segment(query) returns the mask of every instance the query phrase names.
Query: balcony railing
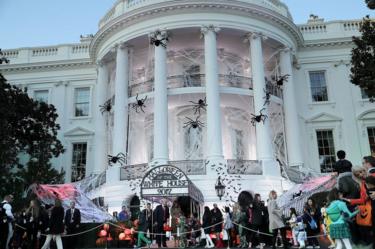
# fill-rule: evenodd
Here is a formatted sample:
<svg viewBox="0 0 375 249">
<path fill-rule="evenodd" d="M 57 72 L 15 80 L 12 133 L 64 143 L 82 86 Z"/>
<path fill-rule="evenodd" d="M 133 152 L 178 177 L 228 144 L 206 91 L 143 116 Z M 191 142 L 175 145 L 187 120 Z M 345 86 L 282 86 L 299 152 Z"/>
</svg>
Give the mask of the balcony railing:
<svg viewBox="0 0 375 249">
<path fill-rule="evenodd" d="M 165 0 L 118 0 L 114 5 L 99 22 L 99 28 L 103 27 L 106 24 L 115 18 L 121 15 L 136 9 L 151 5 L 156 5 L 167 2 L 169 2 Z M 292 19 L 291 14 L 290 14 L 287 6 L 279 0 L 237 0 L 244 3 L 254 4 L 259 5 L 277 12 L 281 14 L 290 19 Z M 172 3 L 177 1 L 170 0 Z M 183 3 L 185 3 L 181 0 L 178 0 Z"/>
<path fill-rule="evenodd" d="M 169 76 L 167 79 L 168 85 L 168 89 L 180 88 L 189 87 L 205 87 L 205 74 L 192 74 L 190 75 L 179 75 Z M 229 87 L 233 87 L 247 89 L 252 89 L 252 79 L 249 77 L 235 75 L 229 74 L 228 75 L 224 74 L 219 74 L 219 82 L 220 86 Z M 146 81 L 134 84 L 129 86 L 129 95 L 134 96 L 141 93 L 150 92 L 154 90 L 154 81 L 155 80 L 151 79 Z"/>
<path fill-rule="evenodd" d="M 254 160 L 248 160 L 229 159 L 227 162 L 227 174 L 252 175 L 261 175 L 263 171 L 262 170 L 262 166 L 260 161 Z M 177 161 L 170 161 L 169 163 L 175 166 L 183 171 L 187 175 L 206 175 L 206 166 L 204 160 L 179 160 Z M 129 165 L 122 167 L 120 171 L 120 180 L 130 180 L 139 179 L 143 178 L 146 172 L 150 169 L 147 163 L 143 164 Z"/>
<path fill-rule="evenodd" d="M 250 175 L 261 175 L 263 171 L 262 168 L 261 162 L 257 160 L 248 160 L 232 159 L 228 159 L 227 162 L 228 173 L 231 174 Z"/>
</svg>

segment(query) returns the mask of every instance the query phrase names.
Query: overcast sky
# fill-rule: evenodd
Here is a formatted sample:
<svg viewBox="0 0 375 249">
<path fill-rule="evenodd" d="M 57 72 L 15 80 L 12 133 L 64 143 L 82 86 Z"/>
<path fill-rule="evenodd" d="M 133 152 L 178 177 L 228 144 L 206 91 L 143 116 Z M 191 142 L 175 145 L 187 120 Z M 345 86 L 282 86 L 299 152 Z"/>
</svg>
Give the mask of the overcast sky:
<svg viewBox="0 0 375 249">
<path fill-rule="evenodd" d="M 110 9 L 112 5 L 116 0 L 0 0 L 0 48 L 6 49 L 11 48 L 51 45 L 79 42 L 79 36 L 82 34 L 96 34 L 99 20 Z M 283 0 L 288 6 L 296 24 L 298 24 L 306 22 L 310 14 L 314 14 L 327 20 L 359 19 L 368 14 L 374 16 L 375 11 L 369 10 L 366 6 L 363 0 Z"/>
</svg>

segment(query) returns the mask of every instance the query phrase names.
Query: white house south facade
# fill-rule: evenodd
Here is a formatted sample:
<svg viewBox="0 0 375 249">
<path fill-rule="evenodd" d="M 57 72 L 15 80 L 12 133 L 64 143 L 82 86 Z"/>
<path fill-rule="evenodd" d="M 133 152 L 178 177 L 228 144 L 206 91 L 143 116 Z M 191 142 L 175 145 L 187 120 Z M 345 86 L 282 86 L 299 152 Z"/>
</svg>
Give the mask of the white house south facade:
<svg viewBox="0 0 375 249">
<path fill-rule="evenodd" d="M 223 201 L 231 201 L 231 197 L 242 190 L 252 190 L 264 194 L 271 189 L 283 190 L 289 185 L 285 178 L 300 171 L 331 172 L 337 150 L 345 150 L 353 164 L 360 164 L 363 156 L 375 153 L 375 108 L 356 86 L 350 83 L 351 36 L 359 35 L 360 20 L 329 21 L 313 17 L 305 24 L 299 26 L 294 23 L 286 5 L 277 0 L 200 1 L 196 0 L 118 0 L 101 20 L 97 34 L 81 38 L 80 43 L 40 47 L 11 49 L 3 51 L 11 63 L 0 66 L 0 71 L 11 84 L 27 88 L 30 96 L 54 105 L 59 115 L 58 122 L 61 126 L 59 137 L 66 149 L 65 153 L 53 161 L 54 167 L 66 170 L 66 182 L 74 182 L 90 175 L 106 172 L 106 181 L 92 197 L 104 196 L 104 201 L 111 209 L 118 209 L 126 196 L 141 193 L 141 179 L 150 169 L 167 163 L 180 169 L 201 192 L 206 202 L 217 202 L 214 185 L 220 175 L 227 187 Z"/>
</svg>

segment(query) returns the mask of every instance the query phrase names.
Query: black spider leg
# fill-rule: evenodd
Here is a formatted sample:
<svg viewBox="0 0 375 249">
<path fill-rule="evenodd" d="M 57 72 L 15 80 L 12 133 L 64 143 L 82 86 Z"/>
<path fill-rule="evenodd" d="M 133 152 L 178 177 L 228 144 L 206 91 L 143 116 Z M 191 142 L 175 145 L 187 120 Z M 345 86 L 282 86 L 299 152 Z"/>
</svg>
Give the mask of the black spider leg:
<svg viewBox="0 0 375 249">
<path fill-rule="evenodd" d="M 194 120 L 190 119 L 192 118 L 186 117 L 185 118 L 189 120 L 186 122 L 184 122 L 184 124 L 183 128 L 185 128 L 193 124 L 191 123 L 194 123 Z"/>
<path fill-rule="evenodd" d="M 270 94 L 272 94 L 265 89 L 263 89 L 265 94 L 265 96 L 263 98 L 265 101 L 263 105 L 264 106 L 268 105 L 270 104 L 270 100 L 271 96 Z"/>
</svg>

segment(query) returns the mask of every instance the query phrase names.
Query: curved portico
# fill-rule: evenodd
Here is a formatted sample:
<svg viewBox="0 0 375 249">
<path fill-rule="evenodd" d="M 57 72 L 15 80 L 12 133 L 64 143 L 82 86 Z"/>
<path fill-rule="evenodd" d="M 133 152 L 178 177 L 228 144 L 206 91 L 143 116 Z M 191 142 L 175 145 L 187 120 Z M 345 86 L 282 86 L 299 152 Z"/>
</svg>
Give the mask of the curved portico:
<svg viewBox="0 0 375 249">
<path fill-rule="evenodd" d="M 167 1 L 158 1 L 158 5 L 152 8 L 171 7 L 163 10 L 164 17 L 157 11 L 151 13 L 146 10 L 151 7 L 146 4 L 101 24 L 101 29 L 94 38 L 90 46 L 91 57 L 100 59 L 107 62 L 107 68 L 112 76 L 107 90 L 99 93 L 115 100 L 113 116 L 114 122 L 108 142 L 113 145 L 109 153 L 115 154 L 122 152 L 128 156 L 126 164 L 156 166 L 170 163 L 175 164 L 189 172 L 206 175 L 206 181 L 214 183 L 219 167 L 234 175 L 246 172 L 255 176 L 261 174 L 268 177 L 280 176 L 279 162 L 295 166 L 302 165 L 298 135 L 298 118 L 295 111 L 293 86 L 292 55 L 288 49 L 297 47 L 301 36 L 287 16 L 265 6 L 260 6 L 253 1 L 239 1 L 227 4 L 230 8 L 224 8 L 223 3 L 211 7 L 224 11 L 218 15 L 204 5 L 199 8 L 183 1 L 178 4 Z M 284 92 L 275 85 L 275 80 L 283 74 L 289 74 L 291 84 Z M 106 178 L 111 182 L 121 180 L 120 168 L 112 168 Z M 265 121 L 251 123 L 251 118 L 262 113 L 267 117 Z M 207 105 L 197 111 L 194 107 L 201 99 Z M 201 125 L 193 128 L 191 121 L 199 121 Z M 284 130 L 284 122 L 295 128 Z M 269 103 L 265 103 L 267 92 L 269 96 Z M 138 23 L 131 19 L 138 15 Z M 200 13 L 188 12 L 199 9 Z M 204 163 L 204 172 L 200 170 Z M 98 79 L 104 78 L 98 75 Z"/>
</svg>

